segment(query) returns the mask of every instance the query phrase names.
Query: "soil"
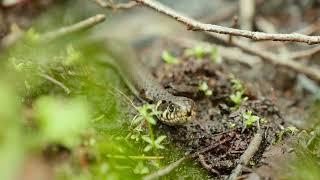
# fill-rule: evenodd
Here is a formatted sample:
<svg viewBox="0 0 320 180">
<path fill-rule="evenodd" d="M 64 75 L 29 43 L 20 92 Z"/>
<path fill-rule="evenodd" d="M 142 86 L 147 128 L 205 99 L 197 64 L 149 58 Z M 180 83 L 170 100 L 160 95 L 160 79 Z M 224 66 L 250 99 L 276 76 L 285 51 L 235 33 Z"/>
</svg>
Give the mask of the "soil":
<svg viewBox="0 0 320 180">
<path fill-rule="evenodd" d="M 260 160 L 266 148 L 278 143 L 279 138 L 277 134 L 282 131 L 284 127 L 288 126 L 287 119 L 292 118 L 282 115 L 288 112 L 301 108 L 303 105 L 299 99 L 304 96 L 303 91 L 297 91 L 295 74 L 287 70 L 279 69 L 264 64 L 264 68 L 260 67 L 249 68 L 238 63 L 231 63 L 227 61 L 222 61 L 222 63 L 213 63 L 208 56 L 201 59 L 197 59 L 193 57 L 184 57 L 182 48 L 164 46 L 162 50 L 166 49 L 172 51 L 180 60 L 180 64 L 166 64 L 159 58 L 155 64 L 153 61 L 154 69 L 154 75 L 168 91 L 177 96 L 185 96 L 194 100 L 197 105 L 197 114 L 195 119 L 192 123 L 180 126 L 169 126 L 162 124 L 159 127 L 160 131 L 166 134 L 175 145 L 183 150 L 187 154 L 198 153 L 194 160 L 199 162 L 201 166 L 211 172 L 213 176 L 223 178 L 227 177 L 235 167 L 239 161 L 240 157 L 247 148 L 252 138 L 257 132 L 259 125 L 263 135 L 263 139 L 258 151 L 257 151 L 248 166 L 261 166 Z M 242 102 L 238 108 L 230 99 L 230 95 L 236 92 L 231 81 L 235 79 L 239 80 L 244 87 L 244 92 L 243 97 L 247 97 L 247 100 Z M 246 126 L 243 119 L 242 114 L 248 111 L 252 111 L 252 114 L 266 119 L 267 123 L 261 123 L 258 125 Z M 213 93 L 211 96 L 207 96 L 198 88 L 200 82 L 206 82 L 209 88 Z M 149 53 L 147 48 L 143 53 Z M 295 102 L 295 109 L 291 104 Z M 158 48 L 156 52 L 162 52 Z M 301 110 L 298 115 L 302 114 Z M 202 151 L 207 148 L 205 152 Z"/>
</svg>

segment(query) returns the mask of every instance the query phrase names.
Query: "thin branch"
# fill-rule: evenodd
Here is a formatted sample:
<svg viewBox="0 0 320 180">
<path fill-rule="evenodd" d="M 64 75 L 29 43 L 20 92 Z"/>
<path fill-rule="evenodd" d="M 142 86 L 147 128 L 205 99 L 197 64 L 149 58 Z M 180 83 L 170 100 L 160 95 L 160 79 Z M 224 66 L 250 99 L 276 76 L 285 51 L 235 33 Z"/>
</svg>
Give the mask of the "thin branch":
<svg viewBox="0 0 320 180">
<path fill-rule="evenodd" d="M 252 139 L 250 143 L 245 151 L 241 156 L 238 164 L 234 170 L 233 170 L 231 175 L 228 178 L 228 180 L 233 180 L 237 179 L 237 178 L 242 172 L 242 167 L 247 165 L 250 160 L 258 150 L 262 141 L 262 135 L 260 131 L 258 131 Z"/>
<path fill-rule="evenodd" d="M 179 13 L 172 9 L 156 1 L 152 0 L 135 0 L 135 1 L 153 9 L 168 16 L 173 18 L 182 23 L 188 26 L 188 29 L 196 31 L 204 31 L 216 33 L 221 34 L 228 34 L 236 36 L 240 36 L 248 38 L 255 40 L 264 40 L 281 41 L 302 42 L 310 44 L 316 44 L 320 43 L 320 36 L 309 36 L 296 33 L 294 34 L 271 34 L 260 32 L 254 32 L 250 31 L 231 28 L 210 24 L 206 24 L 199 22 L 180 13 Z"/>
<path fill-rule="evenodd" d="M 297 59 L 308 58 L 314 55 L 315 54 L 320 52 L 320 46 L 318 46 L 308 49 L 296 52 L 292 52 L 289 57 L 291 59 Z"/>
<path fill-rule="evenodd" d="M 104 21 L 106 17 L 104 14 L 98 14 L 94 16 L 77 23 L 72 25 L 60 28 L 60 29 L 45 33 L 41 35 L 40 36 L 40 41 L 44 41 L 48 42 L 49 41 L 63 36 L 69 34 L 82 30 L 88 28 L 95 26 L 95 25 Z"/>
<path fill-rule="evenodd" d="M 183 161 L 187 159 L 186 157 L 183 157 L 178 160 L 170 164 L 162 169 L 159 170 L 144 177 L 143 180 L 149 180 L 156 179 L 169 173 L 180 165 Z"/>
<path fill-rule="evenodd" d="M 62 88 L 67 94 L 70 94 L 71 90 L 70 92 L 70 89 L 61 82 L 46 74 L 40 74 L 38 75 L 46 79 Z"/>
<path fill-rule="evenodd" d="M 127 3 L 112 3 L 114 2 L 109 0 L 109 3 L 108 3 L 103 0 L 94 0 L 98 5 L 104 8 L 113 9 L 111 10 L 125 9 L 129 9 L 137 5 L 137 3 L 133 1 L 131 1 Z"/>
<path fill-rule="evenodd" d="M 302 73 L 306 75 L 310 78 L 319 82 L 320 82 L 320 71 L 317 69 L 310 67 L 304 65 L 296 62 L 291 59 L 275 55 L 272 53 L 265 51 L 259 49 L 259 48 L 251 46 L 235 39 L 229 44 L 231 45 L 239 48 L 248 53 L 259 57 L 268 62 L 272 64 L 281 66 L 289 68 L 295 71 L 295 72 Z M 145 5 L 147 5 L 152 8 L 170 16 L 176 19 L 181 22 L 190 21 L 191 19 L 192 23 L 198 24 L 202 24 L 186 16 L 184 16 L 177 12 L 172 9 L 170 9 L 163 5 L 154 1 L 148 0 L 135 0 L 142 3 L 149 3 Z M 226 38 L 218 34 L 206 31 L 205 31 L 207 34 L 227 44 L 229 43 L 228 38 Z"/>
<path fill-rule="evenodd" d="M 234 40 L 229 44 L 231 45 L 239 48 L 245 52 L 249 53 L 250 54 L 255 55 L 272 64 L 281 66 L 289 68 L 293 70 L 298 73 L 302 73 L 314 80 L 320 82 L 320 71 L 317 69 L 310 67 L 306 66 L 291 59 L 284 57 L 275 55 L 275 54 L 268 52 L 241 42 L 239 41 Z M 209 32 L 207 34 L 217 39 L 226 43 L 228 43 L 228 39 L 225 38 L 216 34 Z"/>
</svg>

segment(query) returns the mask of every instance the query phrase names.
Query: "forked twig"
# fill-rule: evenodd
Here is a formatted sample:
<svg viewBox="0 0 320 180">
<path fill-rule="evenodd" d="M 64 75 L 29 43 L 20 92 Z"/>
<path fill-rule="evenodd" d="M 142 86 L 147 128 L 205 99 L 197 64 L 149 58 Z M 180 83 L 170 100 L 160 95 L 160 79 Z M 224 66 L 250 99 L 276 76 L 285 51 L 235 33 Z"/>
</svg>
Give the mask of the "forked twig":
<svg viewBox="0 0 320 180">
<path fill-rule="evenodd" d="M 278 41 L 282 41 L 301 42 L 311 44 L 316 44 L 320 43 L 320 36 L 309 36 L 301 34 L 296 33 L 292 34 L 281 34 L 277 33 L 277 34 L 259 32 L 255 32 L 246 30 L 242 30 L 231 28 L 210 24 L 206 24 L 199 22 L 180 13 L 179 13 L 172 9 L 156 1 L 152 0 L 134 0 L 138 3 L 140 3 L 157 11 L 175 19 L 180 22 L 188 26 L 188 29 L 198 31 L 203 31 L 216 33 L 221 34 L 227 34 L 235 36 L 240 36 L 248 38 L 255 40 L 265 40 Z"/>
</svg>

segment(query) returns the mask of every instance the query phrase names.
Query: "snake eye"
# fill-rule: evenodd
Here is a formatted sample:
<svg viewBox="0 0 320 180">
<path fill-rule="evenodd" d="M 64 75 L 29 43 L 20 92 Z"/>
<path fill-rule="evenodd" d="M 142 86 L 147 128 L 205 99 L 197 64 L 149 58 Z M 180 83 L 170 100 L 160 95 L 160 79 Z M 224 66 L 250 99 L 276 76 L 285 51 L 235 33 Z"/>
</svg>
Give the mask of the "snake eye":
<svg viewBox="0 0 320 180">
<path fill-rule="evenodd" d="M 174 108 L 175 109 L 173 104 L 172 103 L 169 107 L 169 112 L 174 112 Z"/>
</svg>

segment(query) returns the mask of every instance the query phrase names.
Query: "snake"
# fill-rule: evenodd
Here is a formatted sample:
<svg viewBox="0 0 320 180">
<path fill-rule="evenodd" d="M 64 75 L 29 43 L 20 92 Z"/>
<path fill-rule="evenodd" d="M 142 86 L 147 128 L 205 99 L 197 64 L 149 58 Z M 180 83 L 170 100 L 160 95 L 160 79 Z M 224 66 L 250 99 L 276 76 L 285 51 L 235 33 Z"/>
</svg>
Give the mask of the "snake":
<svg viewBox="0 0 320 180">
<path fill-rule="evenodd" d="M 103 40 L 104 49 L 111 58 L 114 66 L 122 78 L 125 83 L 135 96 L 145 101 L 156 105 L 156 110 L 159 112 L 156 116 L 162 123 L 173 126 L 176 125 L 181 125 L 192 121 L 196 114 L 196 107 L 195 102 L 191 99 L 187 97 L 181 96 L 176 96 L 168 92 L 156 79 L 151 73 L 149 69 L 140 61 L 136 52 L 134 48 L 128 43 L 122 41 L 116 40 Z"/>
</svg>

